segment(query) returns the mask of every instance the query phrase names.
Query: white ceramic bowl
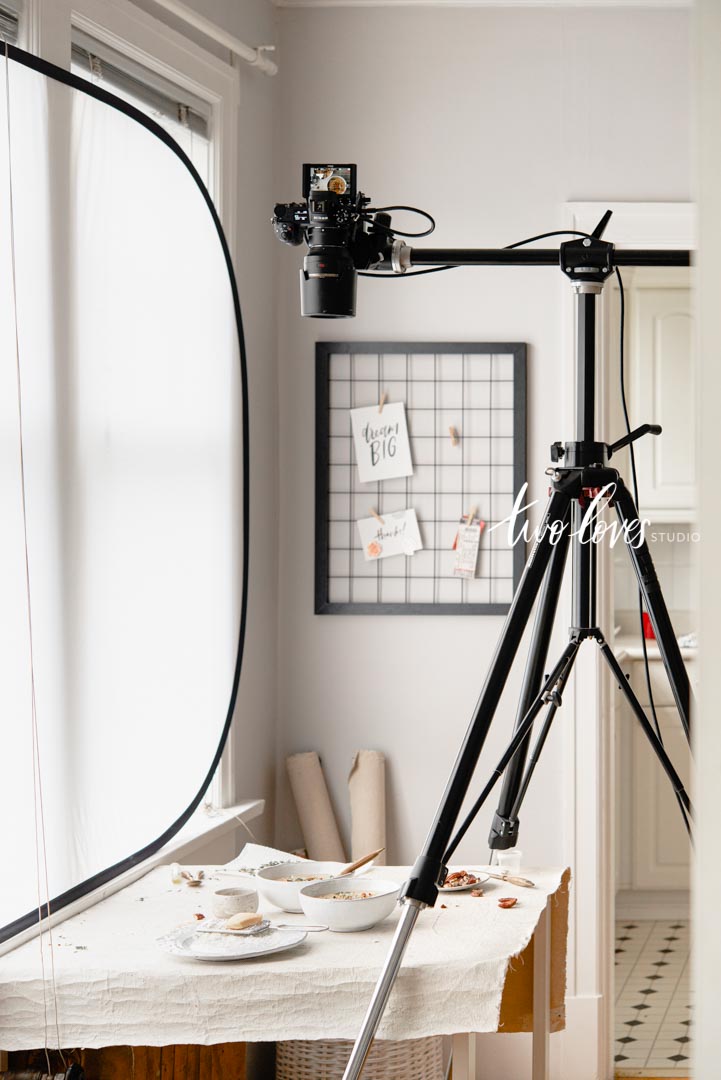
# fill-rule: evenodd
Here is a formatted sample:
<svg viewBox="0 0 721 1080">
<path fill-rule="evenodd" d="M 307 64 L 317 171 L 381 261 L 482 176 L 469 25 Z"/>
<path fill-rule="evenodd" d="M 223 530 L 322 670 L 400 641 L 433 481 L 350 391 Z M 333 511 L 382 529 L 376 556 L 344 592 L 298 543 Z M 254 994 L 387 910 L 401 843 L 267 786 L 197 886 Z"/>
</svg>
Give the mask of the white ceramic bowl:
<svg viewBox="0 0 721 1080">
<path fill-rule="evenodd" d="M 244 887 L 217 889 L 213 894 L 211 904 L 213 914 L 219 918 L 226 919 L 240 913 L 253 913 L 258 911 L 258 894 L 255 889 Z"/>
<path fill-rule="evenodd" d="M 352 876 L 311 883 L 301 888 L 300 897 L 303 912 L 314 923 L 328 926 L 330 930 L 338 932 L 350 932 L 370 929 L 389 915 L 396 904 L 400 888 L 397 883 L 369 876 Z M 363 891 L 373 893 L 371 897 L 352 899 L 329 899 L 327 895 L 339 892 L 359 893 Z"/>
<path fill-rule="evenodd" d="M 285 881 L 280 879 L 294 877 L 328 879 L 341 870 L 344 864 L 337 862 L 326 862 L 302 860 L 267 867 L 256 872 L 255 877 L 257 888 L 263 899 L 285 911 L 299 913 L 303 911 L 298 893 L 303 886 L 313 882 L 301 881 Z"/>
</svg>

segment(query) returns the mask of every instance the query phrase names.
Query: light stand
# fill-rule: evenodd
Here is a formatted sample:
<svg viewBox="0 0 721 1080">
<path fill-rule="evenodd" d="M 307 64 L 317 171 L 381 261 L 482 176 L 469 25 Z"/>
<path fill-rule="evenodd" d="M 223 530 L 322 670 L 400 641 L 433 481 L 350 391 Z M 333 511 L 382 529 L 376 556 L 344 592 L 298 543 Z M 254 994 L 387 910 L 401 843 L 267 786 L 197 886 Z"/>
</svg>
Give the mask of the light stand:
<svg viewBox="0 0 721 1080">
<path fill-rule="evenodd" d="M 400 895 L 403 908 L 393 942 L 344 1074 L 344 1080 L 358 1080 L 381 1019 L 420 911 L 434 905 L 451 856 L 505 770 L 501 799 L 491 830 L 491 847 L 512 847 L 518 835 L 518 813 L 581 644 L 587 639 L 594 640 L 669 778 L 688 822 L 692 809 L 683 784 L 596 622 L 596 545 L 588 540 L 597 514 L 592 504 L 600 491 L 609 491 L 657 640 L 685 732 L 689 736 L 690 684 L 634 502 L 618 471 L 608 465 L 614 453 L 643 435 L 661 433 L 658 426 L 644 425 L 611 445 L 595 440 L 596 300 L 616 266 L 688 266 L 688 251 L 618 251 L 600 238 L 611 215 L 607 212 L 592 236 L 562 244 L 559 250 L 412 249 L 399 240 L 393 244 L 392 267 L 399 274 L 414 266 L 509 265 L 558 265 L 571 282 L 576 298 L 577 334 L 576 442 L 555 443 L 551 449 L 550 494 L 543 521 L 514 597 L 472 719 L 423 848 Z M 454 830 L 494 715 L 539 592 L 541 597 L 535 619 L 513 736 L 491 776 L 455 834 Z M 572 621 L 568 643 L 549 675 L 545 675 L 548 644 L 569 547 L 572 552 Z M 546 715 L 527 764 L 526 758 L 534 721 L 545 707 Z"/>
</svg>

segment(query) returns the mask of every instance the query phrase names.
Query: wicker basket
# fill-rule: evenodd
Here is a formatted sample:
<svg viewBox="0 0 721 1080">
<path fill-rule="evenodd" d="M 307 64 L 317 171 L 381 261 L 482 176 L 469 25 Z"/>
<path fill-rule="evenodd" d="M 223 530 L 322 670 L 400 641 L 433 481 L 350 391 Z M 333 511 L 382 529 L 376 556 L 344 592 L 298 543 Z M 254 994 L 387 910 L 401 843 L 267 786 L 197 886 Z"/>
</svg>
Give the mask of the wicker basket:
<svg viewBox="0 0 721 1080">
<path fill-rule="evenodd" d="M 395 1041 L 376 1040 L 372 1047 L 363 1070 L 363 1080 L 443 1080 L 443 1040 L 440 1035 L 413 1040 Z M 346 1040 L 303 1040 L 277 1043 L 276 1080 L 340 1080 L 351 1053 L 353 1042 Z"/>
</svg>

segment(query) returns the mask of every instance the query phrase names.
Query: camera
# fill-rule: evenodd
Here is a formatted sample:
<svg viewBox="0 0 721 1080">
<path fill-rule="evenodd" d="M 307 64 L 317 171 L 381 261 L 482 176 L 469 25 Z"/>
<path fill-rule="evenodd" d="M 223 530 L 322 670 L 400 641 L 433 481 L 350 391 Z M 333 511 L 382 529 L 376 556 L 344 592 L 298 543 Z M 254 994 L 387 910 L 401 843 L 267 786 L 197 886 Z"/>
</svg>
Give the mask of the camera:
<svg viewBox="0 0 721 1080">
<path fill-rule="evenodd" d="M 300 273 L 301 315 L 320 318 L 355 317 L 357 272 L 379 265 L 387 258 L 391 245 L 390 214 L 373 213 L 368 209 L 370 200 L 356 189 L 356 165 L 304 164 L 303 169 L 303 202 L 279 204 L 274 207 L 273 224 L 276 236 L 283 242 L 295 246 L 305 242 L 309 248 Z"/>
</svg>

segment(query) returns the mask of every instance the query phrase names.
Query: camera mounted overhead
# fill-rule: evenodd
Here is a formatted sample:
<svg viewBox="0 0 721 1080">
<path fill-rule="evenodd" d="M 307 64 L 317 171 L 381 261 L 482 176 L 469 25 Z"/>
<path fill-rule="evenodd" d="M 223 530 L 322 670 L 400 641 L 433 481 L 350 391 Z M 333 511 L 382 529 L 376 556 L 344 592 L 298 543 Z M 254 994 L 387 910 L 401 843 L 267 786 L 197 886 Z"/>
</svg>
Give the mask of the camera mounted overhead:
<svg viewBox="0 0 721 1080">
<path fill-rule="evenodd" d="M 301 315 L 322 318 L 354 317 L 356 313 L 356 285 L 358 272 L 394 269 L 397 262 L 394 253 L 401 243 L 397 236 L 426 236 L 436 226 L 430 215 L 414 207 L 396 206 L 373 208 L 369 206 L 370 199 L 357 190 L 355 165 L 303 164 L 303 202 L 276 204 L 272 220 L 276 236 L 284 243 L 295 246 L 305 242 L 309 249 L 300 272 Z M 430 221 L 430 228 L 418 233 L 404 233 L 392 228 L 390 211 L 395 209 L 419 213 Z"/>
<path fill-rule="evenodd" d="M 356 165 L 332 165 L 304 164 L 303 169 L 303 203 L 277 204 L 274 210 L 273 223 L 276 235 L 282 242 L 296 246 L 305 241 L 309 249 L 300 272 L 301 312 L 303 316 L 327 318 L 351 317 L 355 315 L 356 297 L 356 269 L 365 269 L 380 259 L 387 238 L 382 234 L 365 232 L 367 218 L 364 212 L 370 200 L 356 189 Z"/>
</svg>

